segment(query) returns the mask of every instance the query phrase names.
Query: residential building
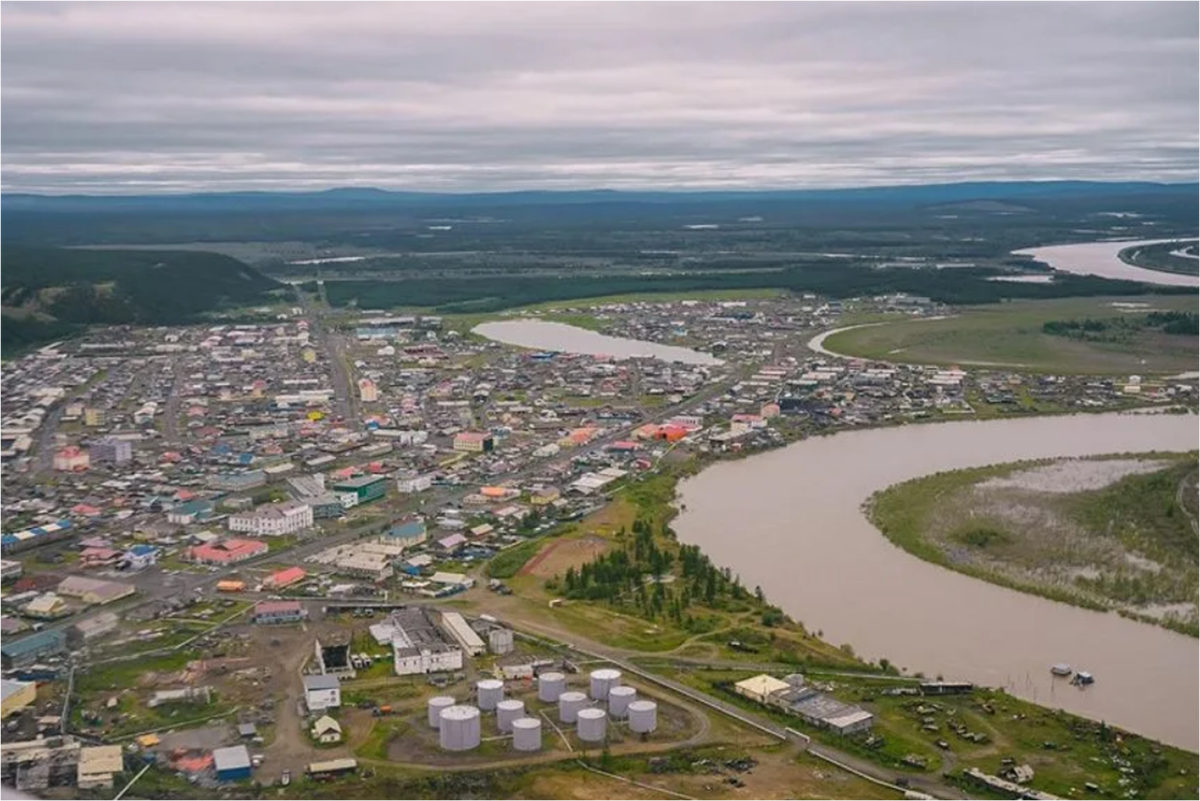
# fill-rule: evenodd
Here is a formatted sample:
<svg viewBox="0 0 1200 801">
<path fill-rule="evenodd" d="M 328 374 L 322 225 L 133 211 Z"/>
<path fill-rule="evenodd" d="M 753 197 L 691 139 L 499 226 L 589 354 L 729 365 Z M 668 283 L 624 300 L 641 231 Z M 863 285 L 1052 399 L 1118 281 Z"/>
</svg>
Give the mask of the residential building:
<svg viewBox="0 0 1200 801">
<path fill-rule="evenodd" d="M 62 597 L 51 591 L 38 596 L 24 606 L 22 613 L 27 617 L 43 620 L 50 620 L 66 616 L 70 613 L 70 608 Z"/>
<path fill-rule="evenodd" d="M 5 582 L 18 579 L 22 576 L 23 569 L 22 563 L 18 561 L 0 560 L 0 580 Z"/>
<path fill-rule="evenodd" d="M 79 759 L 77 769 L 77 786 L 79 790 L 113 789 L 115 774 L 123 772 L 123 751 L 120 745 L 103 746 L 82 747 L 79 752 Z"/>
<path fill-rule="evenodd" d="M 561 494 L 559 488 L 552 486 L 535 489 L 530 495 L 530 503 L 535 506 L 545 506 L 550 504 L 559 499 Z"/>
<path fill-rule="evenodd" d="M 253 619 L 256 624 L 287 624 L 301 622 L 308 615 L 300 601 L 292 601 L 263 601 L 256 604 L 253 613 Z"/>
<path fill-rule="evenodd" d="M 411 494 L 421 492 L 432 487 L 434 477 L 430 474 L 412 474 L 397 478 L 397 491 L 406 494 Z"/>
<path fill-rule="evenodd" d="M 0 664 L 5 669 L 28 667 L 43 659 L 62 653 L 66 647 L 66 637 L 62 632 L 55 630 L 47 630 L 16 640 L 6 637 L 0 647 Z"/>
<path fill-rule="evenodd" d="M 336 564 L 337 572 L 352 576 L 364 578 L 376 583 L 381 582 L 391 577 L 394 573 L 394 569 L 391 556 L 385 553 L 374 552 L 361 549 L 341 559 Z"/>
<path fill-rule="evenodd" d="M 80 472 L 88 469 L 90 464 L 90 458 L 88 453 L 76 446 L 71 445 L 64 448 L 55 453 L 53 460 L 53 466 L 56 471 L 69 472 Z"/>
<path fill-rule="evenodd" d="M 388 542 L 398 544 L 406 548 L 415 546 L 427 540 L 427 531 L 424 519 L 416 515 L 411 515 L 396 522 L 382 538 Z"/>
<path fill-rule="evenodd" d="M 491 452 L 494 448 L 494 438 L 491 433 L 466 431 L 458 433 L 455 437 L 453 443 L 454 450 L 462 452 L 475 453 Z"/>
<path fill-rule="evenodd" d="M 354 478 L 344 479 L 334 484 L 332 488 L 335 492 L 353 493 L 356 497 L 359 504 L 364 503 L 383 497 L 386 493 L 387 479 L 383 476 L 359 476 Z"/>
<path fill-rule="evenodd" d="M 443 612 L 441 618 L 443 628 L 458 645 L 470 656 L 481 656 L 486 650 L 484 642 L 478 635 L 466 622 L 462 615 L 456 612 Z"/>
<path fill-rule="evenodd" d="M 332 744 L 341 742 L 342 738 L 342 730 L 337 721 L 328 715 L 324 715 L 317 719 L 313 724 L 311 731 L 311 736 L 318 742 L 324 744 Z"/>
<path fill-rule="evenodd" d="M 228 523 L 230 531 L 249 533 L 254 536 L 279 536 L 298 532 L 313 527 L 313 509 L 308 504 L 292 500 L 265 505 L 247 512 L 230 515 Z"/>
<path fill-rule="evenodd" d="M 214 506 L 212 502 L 204 500 L 193 500 L 173 506 L 168 513 L 168 522 L 178 525 L 186 525 L 196 522 L 201 522 L 211 517 L 214 511 Z"/>
<path fill-rule="evenodd" d="M 341 692 L 339 678 L 334 675 L 308 675 L 303 678 L 306 705 L 310 712 L 319 712 L 341 706 Z"/>
<path fill-rule="evenodd" d="M 229 747 L 216 749 L 213 752 L 213 763 L 218 781 L 237 781 L 251 778 L 252 772 L 252 765 L 249 752 L 245 745 L 237 745 Z"/>
<path fill-rule="evenodd" d="M 195 546 L 188 551 L 189 556 L 193 561 L 204 564 L 225 565 L 240 562 L 267 553 L 268 547 L 265 543 L 256 541 L 230 538 L 226 540 Z"/>
<path fill-rule="evenodd" d="M 156 564 L 159 553 L 159 549 L 149 544 L 139 544 L 134 546 L 125 552 L 123 559 L 129 570 L 142 570 Z"/>
<path fill-rule="evenodd" d="M 89 450 L 91 461 L 98 463 L 110 463 L 118 465 L 127 464 L 132 458 L 132 443 L 127 440 L 114 437 L 105 437 L 92 445 Z"/>
<path fill-rule="evenodd" d="M 2 679 L 0 684 L 0 719 L 6 719 L 12 714 L 19 712 L 36 702 L 37 688 L 36 682 L 26 682 Z"/>
</svg>

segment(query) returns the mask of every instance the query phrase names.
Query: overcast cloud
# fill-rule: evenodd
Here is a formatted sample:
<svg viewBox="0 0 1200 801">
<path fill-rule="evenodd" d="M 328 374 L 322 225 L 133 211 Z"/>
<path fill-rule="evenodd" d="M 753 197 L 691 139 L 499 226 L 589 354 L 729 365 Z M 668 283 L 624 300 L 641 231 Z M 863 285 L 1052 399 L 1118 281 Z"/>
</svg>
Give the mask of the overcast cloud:
<svg viewBox="0 0 1200 801">
<path fill-rule="evenodd" d="M 534 188 L 795 188 L 993 179 L 1198 180 L 1200 5 L 1195 3 L 991 4 L 613 3 L 154 3 L 3 3 L 0 24 L 0 150 L 4 191 L 109 192 L 308 188 L 357 185 L 447 191 Z"/>
</svg>

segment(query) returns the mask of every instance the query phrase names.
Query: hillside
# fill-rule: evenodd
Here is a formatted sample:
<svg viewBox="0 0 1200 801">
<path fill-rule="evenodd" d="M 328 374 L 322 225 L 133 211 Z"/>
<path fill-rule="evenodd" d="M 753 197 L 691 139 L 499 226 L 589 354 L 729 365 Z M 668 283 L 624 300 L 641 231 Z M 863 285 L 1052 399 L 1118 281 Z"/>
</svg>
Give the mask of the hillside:
<svg viewBox="0 0 1200 801">
<path fill-rule="evenodd" d="M 261 302 L 281 285 L 235 259 L 217 254 L 199 252 L 107 251 L 5 246 L 0 252 L 3 268 L 0 298 L 3 307 L 1 340 L 7 352 L 71 334 L 78 326 L 90 324 L 166 324 L 184 322 L 213 309 Z"/>
</svg>

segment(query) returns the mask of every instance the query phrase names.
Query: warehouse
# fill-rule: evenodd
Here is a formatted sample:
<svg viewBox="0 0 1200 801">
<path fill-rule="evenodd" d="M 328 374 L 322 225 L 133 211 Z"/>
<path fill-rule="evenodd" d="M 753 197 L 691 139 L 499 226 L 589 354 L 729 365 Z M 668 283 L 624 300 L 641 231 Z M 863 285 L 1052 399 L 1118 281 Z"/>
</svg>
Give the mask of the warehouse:
<svg viewBox="0 0 1200 801">
<path fill-rule="evenodd" d="M 764 674 L 746 679 L 735 684 L 735 691 L 739 694 L 761 704 L 771 704 L 779 695 L 791 689 L 791 685 L 768 675 Z"/>
<path fill-rule="evenodd" d="M 254 623 L 259 624 L 287 624 L 301 622 L 306 617 L 306 613 L 300 601 L 262 601 L 255 605 L 253 615 Z"/>
<path fill-rule="evenodd" d="M 442 626 L 451 637 L 469 656 L 480 656 L 486 651 L 485 644 L 475 631 L 468 625 L 462 615 L 456 612 L 443 612 L 442 617 Z"/>
<path fill-rule="evenodd" d="M 381 644 L 391 644 L 393 648 L 395 675 L 423 674 L 462 669 L 464 662 L 462 648 L 447 640 L 431 619 L 429 614 L 423 607 L 395 610 L 387 621 L 370 626 L 371 635 Z"/>
<path fill-rule="evenodd" d="M 134 585 L 89 578 L 81 576 L 69 576 L 58 585 L 57 592 L 63 596 L 77 598 L 88 604 L 106 604 L 132 595 L 137 591 Z"/>
<path fill-rule="evenodd" d="M 60 654 L 66 649 L 65 635 L 55 630 L 46 630 L 15 641 L 7 637 L 0 647 L 0 662 L 4 669 L 27 667 L 42 659 Z"/>
</svg>

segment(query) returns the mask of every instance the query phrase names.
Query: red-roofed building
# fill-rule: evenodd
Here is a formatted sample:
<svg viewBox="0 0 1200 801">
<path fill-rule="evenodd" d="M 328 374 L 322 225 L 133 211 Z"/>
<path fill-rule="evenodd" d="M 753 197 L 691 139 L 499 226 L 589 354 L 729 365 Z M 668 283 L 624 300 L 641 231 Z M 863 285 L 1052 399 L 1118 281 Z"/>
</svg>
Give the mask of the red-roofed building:
<svg viewBox="0 0 1200 801">
<path fill-rule="evenodd" d="M 191 559 L 197 562 L 208 564 L 230 564 L 240 562 L 268 552 L 268 545 L 260 541 L 237 539 L 228 539 L 214 543 L 209 543 L 193 547 L 188 552 Z"/>
<path fill-rule="evenodd" d="M 86 504 L 78 504 L 72 508 L 72 512 L 85 517 L 96 517 L 102 515 L 102 510 L 94 506 Z"/>
<path fill-rule="evenodd" d="M 270 588 L 279 589 L 296 583 L 304 579 L 307 575 L 305 570 L 297 566 L 282 570 L 270 576 L 264 581 L 264 585 Z"/>
</svg>

